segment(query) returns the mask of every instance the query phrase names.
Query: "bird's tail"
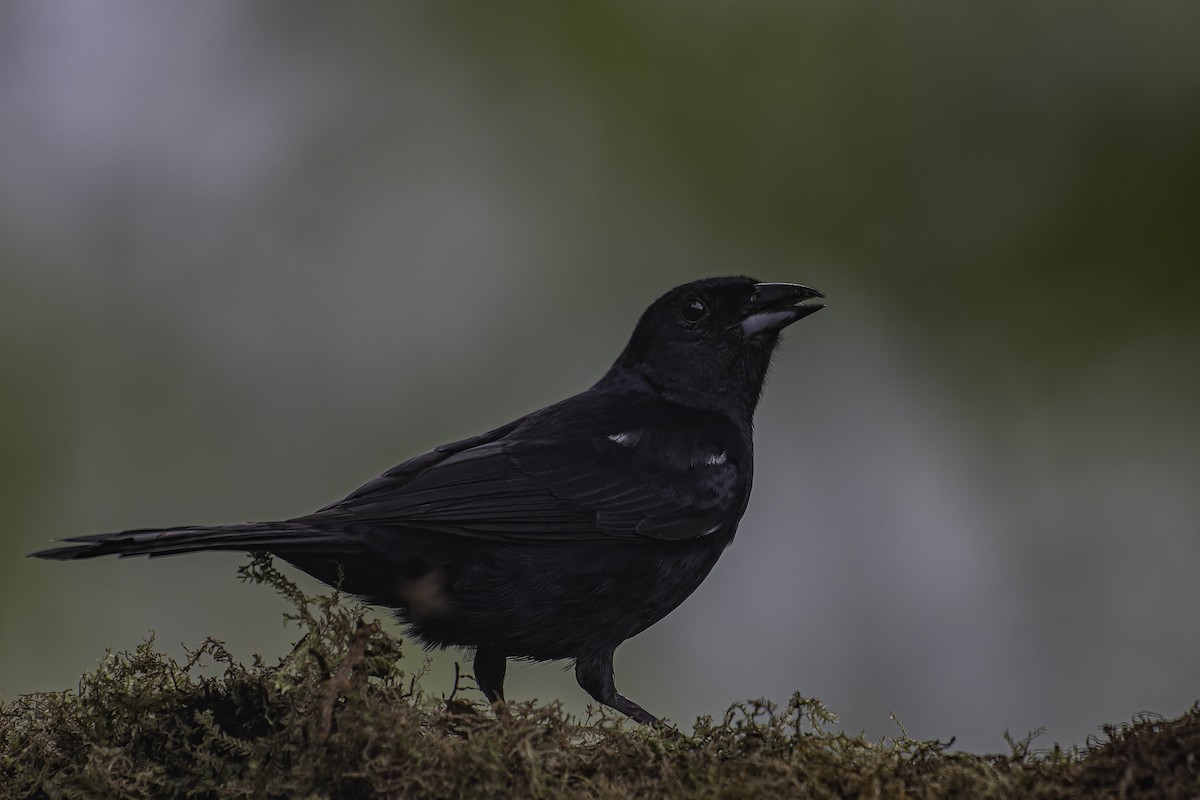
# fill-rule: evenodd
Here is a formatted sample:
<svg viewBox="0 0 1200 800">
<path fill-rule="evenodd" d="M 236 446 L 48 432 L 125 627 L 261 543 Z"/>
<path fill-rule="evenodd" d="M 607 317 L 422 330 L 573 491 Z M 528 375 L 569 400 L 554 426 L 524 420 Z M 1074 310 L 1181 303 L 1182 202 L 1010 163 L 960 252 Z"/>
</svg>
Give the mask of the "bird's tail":
<svg viewBox="0 0 1200 800">
<path fill-rule="evenodd" d="M 283 556 L 313 554 L 329 555 L 362 552 L 362 541 L 333 526 L 323 526 L 317 521 L 298 519 L 285 521 L 250 523 L 208 527 L 184 527 L 134 530 L 74 537 L 63 540 L 74 544 L 31 553 L 32 557 L 56 560 L 76 560 L 114 554 L 123 557 L 144 555 L 154 557 L 202 551 L 265 551 Z"/>
</svg>

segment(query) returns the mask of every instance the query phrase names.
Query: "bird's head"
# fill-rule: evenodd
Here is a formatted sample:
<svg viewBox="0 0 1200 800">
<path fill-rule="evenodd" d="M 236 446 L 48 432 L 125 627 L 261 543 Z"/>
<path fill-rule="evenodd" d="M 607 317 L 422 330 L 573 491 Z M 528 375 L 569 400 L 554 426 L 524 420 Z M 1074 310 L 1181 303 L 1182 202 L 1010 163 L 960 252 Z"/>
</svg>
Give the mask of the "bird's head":
<svg viewBox="0 0 1200 800">
<path fill-rule="evenodd" d="M 821 292 L 798 284 L 759 282 L 746 276 L 698 280 L 672 289 L 649 306 L 640 319 L 629 342 L 608 375 L 617 379 L 632 372 L 671 401 L 693 407 L 753 414 L 781 329 L 823 308 L 823 304 L 804 302 L 824 296 Z"/>
</svg>

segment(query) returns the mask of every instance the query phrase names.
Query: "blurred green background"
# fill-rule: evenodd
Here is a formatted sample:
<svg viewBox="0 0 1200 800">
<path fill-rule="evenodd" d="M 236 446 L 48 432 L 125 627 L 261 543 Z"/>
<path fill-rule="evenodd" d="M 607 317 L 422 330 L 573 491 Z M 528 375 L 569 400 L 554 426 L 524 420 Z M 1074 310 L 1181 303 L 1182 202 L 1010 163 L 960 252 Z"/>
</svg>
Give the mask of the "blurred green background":
<svg viewBox="0 0 1200 800">
<path fill-rule="evenodd" d="M 327 503 L 407 456 L 495 425 L 590 385 L 617 355 L 643 306 L 671 285 L 716 273 L 805 282 L 827 292 L 829 309 L 789 330 L 759 414 L 756 492 L 736 543 L 692 600 L 617 653 L 621 691 L 682 724 L 747 697 L 816 694 L 853 730 L 890 734 L 894 711 L 914 736 L 951 738 L 969 750 L 1004 749 L 1000 734 L 1047 727 L 1049 741 L 1081 742 L 1101 724 L 1147 710 L 1177 714 L 1200 696 L 1200 358 L 1200 5 L 1193 2 L 653 2 L 369 5 L 18 1 L 0 9 L 0 696 L 67 688 L 109 648 L 132 648 L 151 628 L 174 653 L 212 633 L 244 657 L 287 652 L 279 598 L 234 580 L 240 555 L 60 564 L 23 559 L 55 537 L 110 529 L 290 517 Z M 560 698 L 577 711 L 586 699 L 560 664 L 511 669 L 510 697 Z M 438 659 L 427 689 L 450 691 L 452 654 Z"/>
</svg>

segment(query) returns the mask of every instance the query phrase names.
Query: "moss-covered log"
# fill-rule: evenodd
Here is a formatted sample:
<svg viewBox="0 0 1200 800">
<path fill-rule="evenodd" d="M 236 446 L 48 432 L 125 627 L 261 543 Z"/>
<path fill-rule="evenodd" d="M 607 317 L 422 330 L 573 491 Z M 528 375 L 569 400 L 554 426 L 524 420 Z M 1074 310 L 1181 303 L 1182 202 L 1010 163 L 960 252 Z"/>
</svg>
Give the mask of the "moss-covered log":
<svg viewBox="0 0 1200 800">
<path fill-rule="evenodd" d="M 606 714 L 575 720 L 554 705 L 515 704 L 499 715 L 456 694 L 443 700 L 422 694 L 417 676 L 402 672 L 401 642 L 364 616 L 368 610 L 334 597 L 307 598 L 263 557 L 242 570 L 247 579 L 268 583 L 288 597 L 304 634 L 293 651 L 275 664 L 238 662 L 217 639 L 207 640 L 180 662 L 157 651 L 152 638 L 130 653 L 108 654 L 97 669 L 83 676 L 76 691 L 24 696 L 0 708 L 0 798 L 211 798 L 519 797 L 526 798 L 674 797 L 1091 798 L 1200 798 L 1200 706 L 1173 720 L 1146 718 L 1104 729 L 1106 738 L 1083 749 L 1032 750 L 1029 740 L 1014 742 L 1008 754 L 978 755 L 954 751 L 949 743 L 917 741 L 903 735 L 878 742 L 836 731 L 833 717 L 819 702 L 796 696 L 785 707 L 757 701 L 734 706 L 721 720 L 699 719 L 691 732 L 637 728 Z"/>
</svg>

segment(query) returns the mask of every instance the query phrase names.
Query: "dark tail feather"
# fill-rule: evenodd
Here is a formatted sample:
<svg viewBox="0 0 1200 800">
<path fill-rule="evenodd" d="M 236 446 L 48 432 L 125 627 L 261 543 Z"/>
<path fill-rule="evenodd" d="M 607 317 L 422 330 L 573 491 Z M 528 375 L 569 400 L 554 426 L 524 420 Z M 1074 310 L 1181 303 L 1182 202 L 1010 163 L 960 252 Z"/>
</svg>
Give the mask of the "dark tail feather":
<svg viewBox="0 0 1200 800">
<path fill-rule="evenodd" d="M 31 553 L 32 557 L 56 560 L 74 560 L 114 554 L 123 557 L 144 555 L 154 557 L 210 550 L 221 551 L 264 551 L 282 555 L 314 553 L 324 555 L 363 552 L 361 540 L 335 528 L 324 528 L 310 521 L 292 520 L 208 527 L 186 527 L 138 530 L 74 537 L 63 540 L 77 544 Z"/>
</svg>

